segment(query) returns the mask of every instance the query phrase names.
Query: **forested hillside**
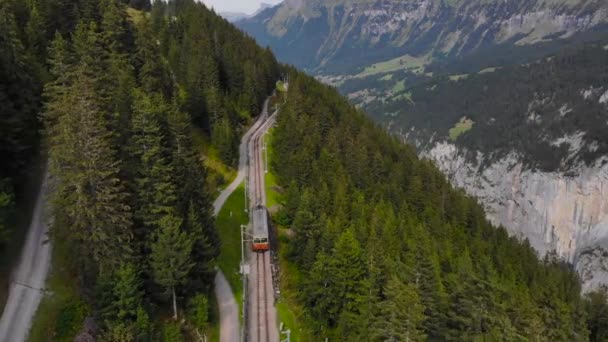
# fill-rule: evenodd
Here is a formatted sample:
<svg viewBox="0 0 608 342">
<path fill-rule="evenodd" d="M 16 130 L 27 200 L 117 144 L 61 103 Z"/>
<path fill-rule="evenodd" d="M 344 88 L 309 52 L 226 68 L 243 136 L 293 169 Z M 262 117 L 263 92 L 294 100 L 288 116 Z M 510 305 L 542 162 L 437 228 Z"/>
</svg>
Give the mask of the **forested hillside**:
<svg viewBox="0 0 608 342">
<path fill-rule="evenodd" d="M 299 300 L 305 309 L 304 319 L 318 340 L 363 341 L 584 341 L 606 339 L 605 294 L 592 294 L 592 300 L 581 298 L 579 279 L 571 267 L 550 255 L 541 261 L 528 243 L 509 236 L 503 228 L 492 226 L 475 200 L 452 188 L 444 176 L 430 162 L 418 160 L 412 147 L 403 145 L 370 122 L 335 91 L 301 74 L 293 73 L 290 78 L 288 99 L 279 116 L 273 139 L 272 168 L 285 188 L 285 201 L 275 220 L 290 231 L 286 247 L 291 261 L 298 269 L 297 287 Z"/>
<path fill-rule="evenodd" d="M 280 69 L 273 55 L 201 4 L 188 0 L 150 3 L 143 0 L 132 4 L 149 12 L 137 10 L 118 0 L 34 1 L 5 1 L 0 4 L 0 54 L 2 65 L 0 96 L 2 115 L 1 156 L 8 167 L 2 169 L 0 205 L 3 210 L 11 203 L 11 180 L 18 180 L 19 171 L 38 150 L 38 131 L 42 128 L 41 150 L 48 159 L 50 178 L 51 237 L 55 250 L 53 271 L 75 288 L 75 297 L 67 298 L 61 293 L 53 297 L 55 307 L 45 313 L 43 329 L 57 340 L 70 340 L 80 330 L 86 317 L 93 317 L 104 341 L 153 340 L 180 340 L 180 327 L 158 329 L 155 323 L 159 317 L 188 315 L 189 328 L 204 327 L 208 310 L 206 298 L 211 288 L 219 242 L 210 211 L 210 196 L 206 183 L 207 173 L 193 141 L 192 132 L 196 126 L 226 164 L 235 164 L 239 137 L 274 88 Z"/>
<path fill-rule="evenodd" d="M 499 159 L 514 152 L 522 157 L 522 161 L 530 167 L 547 171 L 566 170 L 584 163 L 592 163 L 608 152 L 608 143 L 606 139 L 608 104 L 608 51 L 603 43 L 587 44 L 575 49 L 568 49 L 530 64 L 485 70 L 485 72 L 436 77 L 418 81 L 408 78 L 399 89 L 394 88 L 386 98 L 372 101 L 362 106 L 378 121 L 387 126 L 394 132 L 406 135 L 411 142 L 418 142 L 424 148 L 437 141 L 448 140 L 476 154 L 478 150 L 488 158 Z M 468 121 L 471 126 L 456 134 L 463 121 Z M 378 82 L 388 84 L 400 81 L 396 78 L 389 82 Z"/>
</svg>

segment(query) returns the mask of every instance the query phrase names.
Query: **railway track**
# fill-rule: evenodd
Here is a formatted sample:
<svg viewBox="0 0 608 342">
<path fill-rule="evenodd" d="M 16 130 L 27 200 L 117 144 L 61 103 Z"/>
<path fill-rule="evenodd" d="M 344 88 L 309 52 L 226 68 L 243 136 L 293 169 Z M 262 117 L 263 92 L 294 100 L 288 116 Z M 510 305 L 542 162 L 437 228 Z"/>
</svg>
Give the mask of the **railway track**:
<svg viewBox="0 0 608 342">
<path fill-rule="evenodd" d="M 257 264 L 257 275 L 258 279 L 257 284 L 258 291 L 257 296 L 257 308 L 258 326 L 257 341 L 261 342 L 263 341 L 270 342 L 270 335 L 268 317 L 268 306 L 266 274 L 267 269 L 266 256 L 266 252 L 256 254 Z"/>
<path fill-rule="evenodd" d="M 250 310 L 248 341 L 255 342 L 278 342 L 278 333 L 276 325 L 276 314 L 274 307 L 274 288 L 272 282 L 270 251 L 257 251 L 250 258 L 252 265 L 255 257 L 256 266 L 252 273 L 253 278 L 251 284 L 250 291 L 252 299 L 249 305 Z M 263 144 L 264 146 L 264 135 L 268 129 L 274 122 L 275 116 L 269 116 L 265 113 L 261 123 L 250 138 L 249 181 L 249 187 L 250 209 L 265 205 L 266 198 L 264 185 L 265 181 Z"/>
</svg>

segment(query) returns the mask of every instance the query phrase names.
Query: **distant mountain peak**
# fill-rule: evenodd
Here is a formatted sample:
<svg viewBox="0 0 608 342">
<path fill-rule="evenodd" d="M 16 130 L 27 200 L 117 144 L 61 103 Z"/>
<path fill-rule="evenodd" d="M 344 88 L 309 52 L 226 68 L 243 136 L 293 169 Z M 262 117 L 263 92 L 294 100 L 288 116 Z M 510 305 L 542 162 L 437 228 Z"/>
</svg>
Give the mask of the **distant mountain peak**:
<svg viewBox="0 0 608 342">
<path fill-rule="evenodd" d="M 261 3 L 260 6 L 250 17 L 253 17 L 257 15 L 266 9 L 276 6 L 274 5 L 269 3 Z M 281 5 L 279 4 L 277 4 L 279 5 L 275 5 L 277 6 Z"/>
<path fill-rule="evenodd" d="M 248 14 L 240 12 L 220 12 L 219 15 L 231 22 L 235 22 L 242 19 L 250 17 Z"/>
<path fill-rule="evenodd" d="M 271 46 L 279 58 L 283 61 L 311 71 L 329 73 L 347 73 L 361 70 L 377 63 L 389 61 L 401 56 L 429 56 L 429 62 L 435 58 L 456 58 L 497 45 L 529 46 L 568 38 L 582 32 L 587 32 L 608 26 L 608 2 L 591 0 L 328 0 L 285 0 L 283 3 L 239 22 L 239 26 L 254 37 L 260 44 Z"/>
</svg>

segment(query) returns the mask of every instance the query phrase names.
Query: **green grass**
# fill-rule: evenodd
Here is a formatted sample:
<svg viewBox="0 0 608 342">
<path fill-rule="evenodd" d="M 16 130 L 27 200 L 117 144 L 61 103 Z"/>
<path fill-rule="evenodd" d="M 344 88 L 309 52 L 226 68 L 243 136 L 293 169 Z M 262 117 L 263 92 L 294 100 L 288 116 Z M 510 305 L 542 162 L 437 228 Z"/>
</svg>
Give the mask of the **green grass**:
<svg viewBox="0 0 608 342">
<path fill-rule="evenodd" d="M 48 341 L 51 336 L 53 341 L 62 342 L 73 341 L 75 336 L 79 331 L 85 318 L 91 311 L 87 304 L 84 302 L 78 289 L 78 281 L 74 277 L 75 272 L 71 272 L 69 259 L 73 257 L 71 249 L 57 239 L 53 247 L 53 251 L 51 272 L 47 281 L 47 291 L 44 296 L 34 318 L 32 327 L 27 341 L 37 342 L 42 341 Z"/>
<path fill-rule="evenodd" d="M 280 187 L 277 183 L 275 175 L 270 171 L 265 174 L 265 178 L 266 200 L 266 204 L 267 208 L 272 208 L 282 202 L 282 194 L 278 191 L 280 191 Z M 272 134 L 273 130 L 271 128 L 265 136 L 266 145 L 268 149 L 266 154 L 269 158 L 268 163 L 270 166 L 270 159 L 273 154 L 272 141 Z"/>
<path fill-rule="evenodd" d="M 429 63 L 431 59 L 428 55 L 417 57 L 412 56 L 408 55 L 404 55 L 390 60 L 374 64 L 364 69 L 357 77 L 364 77 L 377 74 L 384 73 L 401 70 L 407 70 L 421 71 L 425 65 Z"/>
<path fill-rule="evenodd" d="M 192 136 L 195 149 L 196 149 L 201 157 L 203 165 L 206 166 L 208 172 L 207 181 L 207 187 L 214 198 L 218 196 L 223 187 L 228 184 L 231 180 L 235 178 L 237 173 L 235 169 L 230 167 L 223 163 L 219 156 L 217 149 L 210 144 L 207 137 L 200 128 L 192 126 Z"/>
<path fill-rule="evenodd" d="M 383 81 L 388 81 L 392 80 L 393 76 L 393 74 L 388 74 L 386 75 L 381 78 L 379 79 Z"/>
<path fill-rule="evenodd" d="M 231 287 L 240 308 L 242 309 L 242 282 L 240 273 L 241 245 L 240 226 L 248 224 L 249 220 L 248 215 L 244 210 L 245 200 L 245 191 L 242 183 L 227 200 L 217 217 L 216 224 L 221 241 L 220 255 L 218 259 L 218 265 L 226 277 Z"/>
<path fill-rule="evenodd" d="M 277 303 L 277 313 L 278 323 L 283 322 L 283 330 L 291 330 L 291 342 L 306 341 L 314 341 L 311 332 L 307 329 L 304 320 L 304 309 L 298 300 L 298 291 L 297 284 L 301 283 L 303 276 L 296 266 L 287 259 L 286 246 L 289 240 L 284 233 L 284 229 L 279 228 L 279 236 L 280 246 L 279 250 L 280 278 L 281 298 Z"/>
<path fill-rule="evenodd" d="M 414 104 L 414 101 L 413 101 L 411 92 L 404 92 L 406 93 L 402 93 L 390 99 L 393 101 L 404 100 L 405 100 L 411 103 L 412 104 Z"/>
<path fill-rule="evenodd" d="M 291 336 L 290 342 L 296 342 L 301 341 L 300 332 L 297 328 L 298 326 L 297 319 L 294 312 L 290 308 L 288 304 L 284 301 L 279 301 L 276 305 L 279 324 L 282 322 L 283 324 L 283 331 L 289 330 L 291 331 L 290 338 Z M 285 337 L 285 334 L 280 337 Z"/>
<path fill-rule="evenodd" d="M 473 127 L 474 122 L 471 120 L 465 117 L 463 117 L 454 127 L 449 130 L 449 136 L 452 141 L 455 141 L 459 136 L 468 131 Z"/>
<path fill-rule="evenodd" d="M 393 92 L 396 93 L 400 92 L 404 90 L 405 90 L 405 81 L 403 80 L 396 82 L 392 89 Z"/>
<path fill-rule="evenodd" d="M 211 295 L 209 299 L 210 314 L 208 328 L 204 333 L 207 337 L 207 341 L 214 342 L 219 342 L 220 338 L 220 334 L 219 330 L 220 324 L 220 318 L 219 307 L 215 295 Z"/>
</svg>

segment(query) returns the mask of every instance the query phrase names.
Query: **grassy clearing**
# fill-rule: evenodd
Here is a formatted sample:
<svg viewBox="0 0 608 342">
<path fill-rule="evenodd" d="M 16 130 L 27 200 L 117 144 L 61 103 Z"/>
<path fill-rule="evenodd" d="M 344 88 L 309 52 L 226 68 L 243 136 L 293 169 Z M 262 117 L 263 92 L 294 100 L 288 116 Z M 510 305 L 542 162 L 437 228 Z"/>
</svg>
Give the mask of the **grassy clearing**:
<svg viewBox="0 0 608 342">
<path fill-rule="evenodd" d="M 470 75 L 466 74 L 459 74 L 457 75 L 450 75 L 449 77 L 450 81 L 458 81 L 464 79 L 465 79 Z"/>
<path fill-rule="evenodd" d="M 379 79 L 383 81 L 388 81 L 392 80 L 393 76 L 393 74 L 388 74 L 386 75 L 381 78 Z"/>
<path fill-rule="evenodd" d="M 403 80 L 396 82 L 392 89 L 393 92 L 396 93 L 400 92 L 404 90 L 405 90 L 405 81 Z"/>
<path fill-rule="evenodd" d="M 431 58 L 427 55 L 416 57 L 408 55 L 404 55 L 387 61 L 374 64 L 364 69 L 357 77 L 364 77 L 377 74 L 409 69 L 410 70 L 421 71 L 425 65 L 431 61 Z"/>
<path fill-rule="evenodd" d="M 47 280 L 47 291 L 44 296 L 34 318 L 32 327 L 28 337 L 28 341 L 34 342 L 51 340 L 59 342 L 64 342 L 72 341 L 81 327 L 85 317 L 92 311 L 82 299 L 78 287 L 78 281 L 75 277 L 76 273 L 71 271 L 69 259 L 73 257 L 71 249 L 57 239 L 53 246 L 52 266 L 51 271 Z"/>
<path fill-rule="evenodd" d="M 474 122 L 470 119 L 464 117 L 460 119 L 460 120 L 454 127 L 449 130 L 449 136 L 452 141 L 454 141 L 461 135 L 472 129 Z"/>
<path fill-rule="evenodd" d="M 220 255 L 218 259 L 218 265 L 226 277 L 231 287 L 240 308 L 242 308 L 242 282 L 240 273 L 241 245 L 240 226 L 248 224 L 249 220 L 248 215 L 244 210 L 245 198 L 245 193 L 243 184 L 241 184 L 227 200 L 217 217 L 216 224 L 221 241 Z"/>
<path fill-rule="evenodd" d="M 405 100 L 412 104 L 414 103 L 411 92 L 404 92 L 406 93 L 402 93 L 396 96 L 391 99 L 393 101 Z"/>
<path fill-rule="evenodd" d="M 282 195 L 280 192 L 280 188 L 277 183 L 275 175 L 269 170 L 265 175 L 265 179 L 266 201 L 266 205 L 268 208 L 272 208 L 275 206 L 280 204 L 282 200 Z M 270 165 L 270 158 L 273 154 L 272 143 L 272 137 L 273 129 L 270 129 L 265 136 L 266 147 L 268 150 L 266 155 L 269 159 L 267 164 Z"/>
<path fill-rule="evenodd" d="M 206 167 L 208 171 L 207 184 L 209 191 L 214 198 L 218 196 L 223 187 L 228 184 L 231 180 L 235 178 L 237 173 L 235 169 L 230 167 L 223 163 L 219 157 L 218 151 L 210 143 L 207 137 L 199 127 L 192 126 L 192 136 L 195 149 L 198 151 L 203 163 Z"/>
</svg>

